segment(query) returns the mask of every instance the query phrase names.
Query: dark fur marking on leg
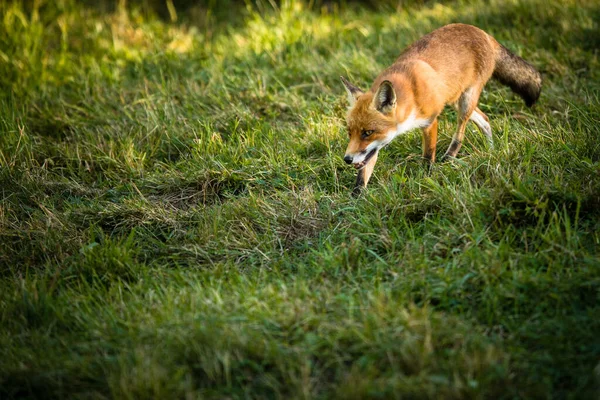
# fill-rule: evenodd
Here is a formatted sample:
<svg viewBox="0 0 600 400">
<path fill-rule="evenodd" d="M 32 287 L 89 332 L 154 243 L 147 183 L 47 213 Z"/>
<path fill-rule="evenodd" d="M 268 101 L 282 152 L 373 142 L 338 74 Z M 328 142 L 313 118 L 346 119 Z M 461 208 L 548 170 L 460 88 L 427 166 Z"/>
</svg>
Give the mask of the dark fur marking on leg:
<svg viewBox="0 0 600 400">
<path fill-rule="evenodd" d="M 448 149 L 447 154 L 451 155 L 455 155 L 458 151 L 460 148 L 462 144 L 462 142 L 457 140 L 452 140 L 452 141 Z"/>
<path fill-rule="evenodd" d="M 364 176 L 365 172 L 364 169 L 362 169 L 358 171 L 358 172 L 354 189 L 353 189 L 352 193 L 355 197 L 359 195 L 364 187 L 365 187 Z"/>
</svg>

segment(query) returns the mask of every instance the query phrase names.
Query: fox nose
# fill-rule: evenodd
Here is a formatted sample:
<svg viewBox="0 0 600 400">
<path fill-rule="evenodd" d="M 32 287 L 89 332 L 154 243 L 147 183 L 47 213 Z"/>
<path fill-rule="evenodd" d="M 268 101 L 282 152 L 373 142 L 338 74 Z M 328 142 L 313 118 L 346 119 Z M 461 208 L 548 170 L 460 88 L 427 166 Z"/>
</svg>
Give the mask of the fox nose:
<svg viewBox="0 0 600 400">
<path fill-rule="evenodd" d="M 344 160 L 347 164 L 351 164 L 353 160 L 353 157 L 350 155 L 346 155 L 344 156 Z"/>
</svg>

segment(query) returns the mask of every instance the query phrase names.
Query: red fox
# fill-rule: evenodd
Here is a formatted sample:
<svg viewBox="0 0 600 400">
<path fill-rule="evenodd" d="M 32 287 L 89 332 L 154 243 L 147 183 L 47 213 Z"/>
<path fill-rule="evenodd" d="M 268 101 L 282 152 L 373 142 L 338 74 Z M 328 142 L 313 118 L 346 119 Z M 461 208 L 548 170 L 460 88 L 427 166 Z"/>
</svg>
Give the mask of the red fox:
<svg viewBox="0 0 600 400">
<path fill-rule="evenodd" d="M 369 182 L 379 151 L 397 136 L 416 128 L 422 128 L 423 157 L 430 162 L 435 162 L 438 123 L 437 119 L 446 104 L 452 105 L 458 111 L 458 126 L 451 143 L 443 158 L 455 157 L 461 147 L 467 122 L 473 121 L 493 145 L 492 133 L 488 118 L 477 106 L 481 91 L 491 76 L 508 86 L 524 100 L 530 108 L 540 96 L 542 83 L 541 75 L 532 65 L 514 54 L 481 29 L 466 24 L 450 24 L 433 31 L 408 47 L 391 66 L 382 72 L 375 80 L 370 90 L 364 92 L 341 76 L 342 82 L 347 90 L 350 106 L 347 116 L 349 143 L 343 160 L 359 170 L 354 191 L 356 195 Z"/>
</svg>

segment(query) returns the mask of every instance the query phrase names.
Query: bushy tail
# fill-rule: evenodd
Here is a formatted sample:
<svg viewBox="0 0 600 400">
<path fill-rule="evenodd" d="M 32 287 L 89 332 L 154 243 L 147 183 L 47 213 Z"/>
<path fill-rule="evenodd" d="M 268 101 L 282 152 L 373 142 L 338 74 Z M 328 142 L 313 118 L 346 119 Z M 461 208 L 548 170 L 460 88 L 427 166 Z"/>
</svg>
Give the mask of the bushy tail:
<svg viewBox="0 0 600 400">
<path fill-rule="evenodd" d="M 502 83 L 508 86 L 525 101 L 526 105 L 530 107 L 537 101 L 540 95 L 542 86 L 542 79 L 541 75 L 533 66 L 523 59 L 511 52 L 505 47 L 500 45 L 496 59 L 495 69 L 492 76 Z"/>
</svg>

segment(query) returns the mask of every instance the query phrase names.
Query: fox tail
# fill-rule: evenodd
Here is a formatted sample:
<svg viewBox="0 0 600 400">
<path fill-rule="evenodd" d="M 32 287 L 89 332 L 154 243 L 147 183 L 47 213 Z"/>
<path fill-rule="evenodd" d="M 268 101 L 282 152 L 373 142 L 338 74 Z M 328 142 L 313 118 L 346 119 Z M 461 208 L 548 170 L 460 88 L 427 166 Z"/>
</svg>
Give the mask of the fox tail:
<svg viewBox="0 0 600 400">
<path fill-rule="evenodd" d="M 532 65 L 520 57 L 510 51 L 501 44 L 496 56 L 496 62 L 493 77 L 503 84 L 509 87 L 524 100 L 527 106 L 530 107 L 537 101 L 540 95 L 542 87 L 542 76 Z"/>
</svg>

